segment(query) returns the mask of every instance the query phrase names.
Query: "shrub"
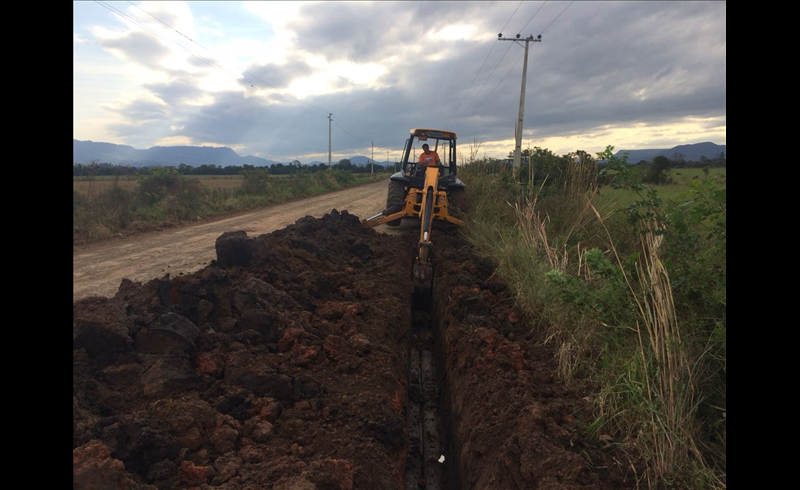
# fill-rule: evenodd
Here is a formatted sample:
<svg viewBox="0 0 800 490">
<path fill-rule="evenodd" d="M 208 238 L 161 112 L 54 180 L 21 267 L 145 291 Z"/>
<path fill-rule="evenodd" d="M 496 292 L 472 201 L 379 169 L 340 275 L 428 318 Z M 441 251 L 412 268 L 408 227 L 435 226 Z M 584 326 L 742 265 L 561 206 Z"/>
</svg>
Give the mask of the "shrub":
<svg viewBox="0 0 800 490">
<path fill-rule="evenodd" d="M 265 168 L 253 168 L 255 169 L 242 171 L 243 182 L 242 191 L 247 194 L 256 195 L 263 195 L 267 193 L 268 175 L 268 170 Z"/>
</svg>

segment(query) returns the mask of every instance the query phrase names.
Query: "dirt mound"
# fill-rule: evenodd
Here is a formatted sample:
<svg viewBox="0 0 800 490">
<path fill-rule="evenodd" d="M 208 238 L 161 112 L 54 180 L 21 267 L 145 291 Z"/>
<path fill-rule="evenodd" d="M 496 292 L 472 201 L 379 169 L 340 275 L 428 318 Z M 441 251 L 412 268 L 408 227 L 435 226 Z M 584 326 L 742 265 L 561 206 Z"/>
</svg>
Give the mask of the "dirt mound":
<svg viewBox="0 0 800 490">
<path fill-rule="evenodd" d="M 224 233 L 216 242 L 217 260 L 197 273 L 139 283 L 124 281 L 114 298 L 87 298 L 73 304 L 73 489 L 176 489 L 191 488 L 309 490 L 400 489 L 430 483 L 420 476 L 418 482 L 403 482 L 408 463 L 413 466 L 414 435 L 409 430 L 409 353 L 422 327 L 413 321 L 411 267 L 417 236 L 386 236 L 362 226 L 355 216 L 334 211 L 320 219 L 307 217 L 284 229 L 252 238 L 241 232 Z M 433 309 L 422 323 L 433 326 L 431 351 L 416 351 L 438 366 L 440 389 L 423 390 L 442 394 L 433 404 L 441 411 L 443 488 L 508 489 L 603 489 L 632 487 L 633 480 L 616 466 L 614 454 L 598 447 L 585 434 L 589 422 L 586 402 L 556 381 L 551 354 L 532 337 L 502 285 L 493 278 L 493 265 L 472 254 L 456 234 L 436 229 Z"/>
<path fill-rule="evenodd" d="M 141 283 L 124 282 L 113 299 L 89 298 L 73 303 L 73 480 L 75 488 L 187 488 L 191 487 L 305 489 L 401 488 L 405 446 L 404 418 L 407 348 L 405 337 L 410 323 L 410 248 L 399 246 L 397 240 L 364 228 L 355 216 L 334 211 L 320 219 L 304 218 L 285 229 L 250 239 L 242 232 L 224 234 L 217 242 L 218 261 L 193 274 Z"/>
<path fill-rule="evenodd" d="M 635 480 L 617 465 L 610 452 L 602 450 L 586 436 L 590 407 L 579 395 L 567 389 L 557 380 L 553 364 L 553 354 L 531 334 L 530 324 L 522 321 L 509 293 L 499 281 L 493 279 L 494 265 L 473 254 L 461 241 L 440 235 L 437 245 L 436 277 L 434 297 L 438 330 L 440 355 L 444 361 L 446 404 L 451 411 L 449 419 L 450 451 L 458 466 L 459 488 L 492 489 L 596 489 L 633 487 Z"/>
</svg>

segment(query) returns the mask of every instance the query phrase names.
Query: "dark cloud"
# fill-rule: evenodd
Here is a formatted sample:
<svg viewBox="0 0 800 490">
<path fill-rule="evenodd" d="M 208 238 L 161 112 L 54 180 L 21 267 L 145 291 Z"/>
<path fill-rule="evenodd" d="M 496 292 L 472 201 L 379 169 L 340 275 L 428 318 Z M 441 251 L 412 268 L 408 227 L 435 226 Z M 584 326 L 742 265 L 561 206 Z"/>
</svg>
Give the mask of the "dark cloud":
<svg viewBox="0 0 800 490">
<path fill-rule="evenodd" d="M 294 79 L 303 78 L 313 73 L 313 69 L 306 63 L 301 61 L 294 61 L 282 65 L 272 64 L 261 65 L 248 68 L 243 76 L 248 81 L 260 84 L 266 84 L 272 87 L 279 88 L 284 88 L 291 84 Z"/>
<path fill-rule="evenodd" d="M 300 49 L 314 53 L 320 53 L 333 60 L 344 59 L 357 62 L 379 61 L 392 56 L 403 58 L 416 55 L 409 45 L 420 44 L 423 51 L 432 54 L 450 42 L 426 38 L 426 33 L 438 33 L 450 24 L 468 23 L 475 26 L 479 32 L 484 28 L 492 30 L 502 26 L 500 18 L 508 17 L 513 10 L 510 3 L 498 2 L 414 2 L 376 2 L 368 4 L 360 3 L 326 2 L 303 6 L 297 18 L 289 23 L 289 27 L 298 33 L 297 45 Z M 499 27 L 490 27 L 496 23 Z"/>
<path fill-rule="evenodd" d="M 124 107 L 118 111 L 131 118 L 153 122 L 115 128 L 129 138 L 159 130 L 159 119 L 184 129 L 164 133 L 185 136 L 197 143 L 207 142 L 247 148 L 244 152 L 283 161 L 308 153 L 327 154 L 328 112 L 333 112 L 333 152 L 343 154 L 360 152 L 374 141 L 376 147 L 401 149 L 411 127 L 430 127 L 454 130 L 465 144 L 474 137 L 483 142 L 512 139 L 518 113 L 522 67 L 522 47 L 512 42 L 478 40 L 477 33 L 490 32 L 495 36 L 519 2 L 380 2 L 368 4 L 330 2 L 305 6 L 289 26 L 297 32 L 297 46 L 308 54 L 323 55 L 330 61 L 376 62 L 390 70 L 375 80 L 385 88 L 367 89 L 342 76 L 332 84 L 341 92 L 307 99 L 316 109 L 289 97 L 265 100 L 238 92 L 216 93 L 214 103 L 202 108 L 184 103 L 200 93 L 183 74 L 170 84 L 153 84 L 146 87 L 170 107 L 142 101 Z M 724 2 L 576 2 L 551 24 L 569 3 L 549 1 L 522 32 L 543 35 L 543 41 L 530 46 L 525 111 L 525 137 L 576 136 L 611 137 L 610 127 L 625 125 L 676 125 L 688 117 L 724 118 L 726 114 L 726 15 Z M 248 72 L 275 87 L 286 87 L 293 79 L 313 75 L 313 69 L 301 60 L 286 64 L 248 67 Z M 418 30 L 427 24 L 439 28 L 464 23 L 476 25 L 475 38 L 460 40 L 427 40 L 420 53 L 407 43 L 423 39 Z M 128 39 L 114 45 L 136 59 L 164 57 L 163 47 L 153 41 L 142 47 Z M 509 34 L 521 28 L 542 2 L 524 2 L 506 30 Z M 386 60 L 391 56 L 398 56 L 390 65 Z M 440 59 L 428 58 L 438 52 Z"/>
<path fill-rule="evenodd" d="M 104 48 L 120 52 L 124 58 L 151 69 L 161 69 L 160 62 L 171 53 L 171 50 L 162 44 L 149 33 L 140 31 L 132 31 L 124 36 L 112 39 L 100 39 L 99 43 Z"/>
<path fill-rule="evenodd" d="M 146 121 L 156 119 L 163 119 L 168 115 L 170 111 L 169 107 L 154 101 L 142 99 L 138 99 L 117 108 L 109 107 L 108 109 L 114 112 L 121 114 L 130 119 L 140 121 Z"/>
<path fill-rule="evenodd" d="M 169 105 L 177 104 L 202 96 L 204 92 L 187 80 L 181 80 L 168 83 L 149 84 L 144 86 L 165 103 Z"/>
</svg>

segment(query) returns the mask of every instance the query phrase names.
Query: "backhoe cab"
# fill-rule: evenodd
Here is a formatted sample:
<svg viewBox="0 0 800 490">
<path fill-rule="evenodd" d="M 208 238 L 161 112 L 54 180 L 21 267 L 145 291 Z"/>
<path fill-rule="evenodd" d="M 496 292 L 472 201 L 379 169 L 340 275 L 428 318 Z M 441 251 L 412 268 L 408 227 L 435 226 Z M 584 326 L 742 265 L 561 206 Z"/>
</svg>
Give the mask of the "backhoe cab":
<svg viewBox="0 0 800 490">
<path fill-rule="evenodd" d="M 434 219 L 445 221 L 460 225 L 465 222 L 451 214 L 452 205 L 462 206 L 465 195 L 465 184 L 457 178 L 456 151 L 456 134 L 450 131 L 414 128 L 410 132 L 410 136 L 406 142 L 401 162 L 402 169 L 390 177 L 386 210 L 363 221 L 367 226 L 372 227 L 385 223 L 391 226 L 399 225 L 403 218 L 416 218 L 420 220 L 420 230 L 419 247 L 413 270 L 414 282 L 418 293 L 429 294 L 432 284 L 433 271 L 430 256 L 432 223 Z M 426 143 L 440 155 L 442 165 L 438 167 L 424 167 L 418 163 L 417 141 Z"/>
</svg>

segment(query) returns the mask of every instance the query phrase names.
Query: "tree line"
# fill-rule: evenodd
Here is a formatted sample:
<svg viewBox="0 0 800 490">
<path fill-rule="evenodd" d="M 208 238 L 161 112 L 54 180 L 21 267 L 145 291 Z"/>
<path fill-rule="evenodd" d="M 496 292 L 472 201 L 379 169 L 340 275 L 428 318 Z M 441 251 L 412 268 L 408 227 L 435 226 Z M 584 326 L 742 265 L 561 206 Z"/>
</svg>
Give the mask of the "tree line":
<svg viewBox="0 0 800 490">
<path fill-rule="evenodd" d="M 182 163 L 177 166 L 167 166 L 139 167 L 128 165 L 93 162 L 85 164 L 77 163 L 73 164 L 73 176 L 113 176 L 136 175 L 148 175 L 160 168 L 175 168 L 180 175 L 240 175 L 258 169 L 266 168 L 269 174 L 278 175 L 286 175 L 306 173 L 314 173 L 328 169 L 328 165 L 323 163 L 312 165 L 306 165 L 296 160 L 286 164 L 278 163 L 268 167 L 262 167 L 246 164 L 242 165 L 220 166 L 213 164 L 204 164 L 196 167 Z M 385 167 L 379 164 L 360 166 L 354 164 L 348 159 L 342 159 L 337 163 L 332 165 L 333 169 L 348 171 L 354 173 L 369 173 L 373 171 L 379 173 L 393 170 L 392 166 Z"/>
</svg>

